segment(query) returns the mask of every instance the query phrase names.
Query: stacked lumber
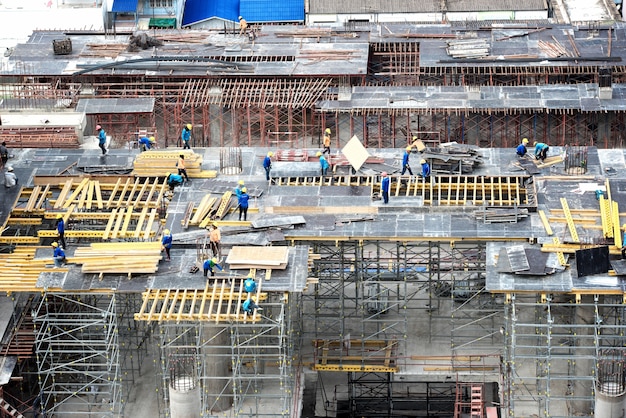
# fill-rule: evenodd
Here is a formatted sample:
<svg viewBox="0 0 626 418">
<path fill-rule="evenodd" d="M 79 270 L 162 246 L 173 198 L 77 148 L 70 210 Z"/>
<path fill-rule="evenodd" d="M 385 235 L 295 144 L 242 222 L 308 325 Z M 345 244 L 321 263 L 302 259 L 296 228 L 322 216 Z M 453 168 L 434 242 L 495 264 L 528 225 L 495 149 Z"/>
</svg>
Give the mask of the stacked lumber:
<svg viewBox="0 0 626 418">
<path fill-rule="evenodd" d="M 79 148 L 79 143 L 78 136 L 74 128 L 69 126 L 63 127 L 41 126 L 43 127 L 28 127 L 0 128 L 0 141 L 6 142 L 8 148 Z"/>
<path fill-rule="evenodd" d="M 78 56 L 81 57 L 89 57 L 102 58 L 109 57 L 114 58 L 118 57 L 120 53 L 126 51 L 128 45 L 118 43 L 100 44 L 96 44 L 88 43 Z"/>
<path fill-rule="evenodd" d="M 82 265 L 81 271 L 84 273 L 114 273 L 118 274 L 147 273 L 155 273 L 158 269 L 158 264 L 161 258 L 161 244 L 158 242 L 123 242 L 119 243 L 93 243 L 88 247 L 80 247 L 76 249 L 73 257 L 68 257 L 67 262 Z"/>
<path fill-rule="evenodd" d="M 197 225 L 205 229 L 211 221 L 222 219 L 223 217 L 233 205 L 232 192 L 230 191 L 224 193 L 221 198 L 213 196 L 210 194 L 203 196 L 197 208 L 194 209 L 192 205 L 190 210 L 186 211 L 186 216 L 181 221 L 184 228 L 188 227 L 190 225 Z"/>
<path fill-rule="evenodd" d="M 196 154 L 191 150 L 182 150 L 153 150 L 140 153 L 135 159 L 134 166 L 133 175 L 141 177 L 159 176 L 163 176 L 167 173 L 177 173 L 177 169 L 176 165 L 181 154 L 185 155 L 185 165 L 188 176 L 194 178 L 212 178 L 217 176 L 216 171 L 208 170 L 202 171 L 202 155 Z"/>
<path fill-rule="evenodd" d="M 559 42 L 555 40 L 555 42 L 551 42 L 540 40 L 538 42 L 538 46 L 544 55 L 550 58 L 565 57 L 572 56 L 572 54 Z"/>
<path fill-rule="evenodd" d="M 35 253 L 38 247 L 34 246 L 17 246 L 11 254 L 0 254 L 0 290 L 9 294 L 15 291 L 38 291 L 37 282 L 40 274 L 47 271 L 52 272 L 66 272 L 68 269 L 52 269 L 53 263 L 51 250 L 49 259 L 35 259 Z M 48 268 L 45 263 L 49 263 Z"/>
<path fill-rule="evenodd" d="M 344 61 L 349 60 L 355 56 L 353 55 L 359 51 L 353 50 L 331 50 L 327 51 L 319 50 L 301 50 L 296 58 L 307 59 L 315 61 L 338 60 Z"/>
<path fill-rule="evenodd" d="M 474 215 L 477 220 L 482 220 L 485 224 L 496 223 L 515 223 L 521 219 L 529 216 L 528 209 L 525 208 L 517 209 L 485 208 L 480 210 L 475 211 Z"/>
<path fill-rule="evenodd" d="M 159 40 L 164 42 L 187 43 L 198 43 L 200 44 L 207 43 L 207 39 L 211 33 L 207 31 L 194 31 L 192 32 L 188 31 L 180 32 L 182 31 L 177 31 L 173 33 L 160 33 L 162 32 L 157 33 L 155 37 Z"/>
<path fill-rule="evenodd" d="M 454 58 L 479 58 L 488 56 L 490 48 L 489 43 L 484 39 L 468 39 L 464 40 L 453 40 L 447 41 L 447 53 Z"/>
<path fill-rule="evenodd" d="M 287 266 L 289 251 L 289 247 L 266 247 L 244 246 L 234 246 L 230 251 L 226 260 L 230 269 L 275 269 L 284 270 Z"/>
</svg>

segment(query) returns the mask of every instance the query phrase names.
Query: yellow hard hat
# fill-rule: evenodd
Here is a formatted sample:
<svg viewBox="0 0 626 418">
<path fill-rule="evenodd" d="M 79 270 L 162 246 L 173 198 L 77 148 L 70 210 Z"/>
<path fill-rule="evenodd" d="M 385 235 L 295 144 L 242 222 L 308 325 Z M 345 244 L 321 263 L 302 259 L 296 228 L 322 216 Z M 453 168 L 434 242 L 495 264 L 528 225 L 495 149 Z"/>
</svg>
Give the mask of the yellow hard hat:
<svg viewBox="0 0 626 418">
<path fill-rule="evenodd" d="M 417 136 L 413 136 L 412 138 L 414 141 L 418 139 Z"/>
<path fill-rule="evenodd" d="M 56 242 L 52 242 L 51 246 L 52 245 L 54 247 L 58 247 L 58 243 Z"/>
<path fill-rule="evenodd" d="M 318 157 L 322 156 L 322 153 L 318 151 L 316 154 L 316 157 Z"/>
<path fill-rule="evenodd" d="M 240 185 L 244 185 L 245 184 L 243 180 L 239 180 L 238 184 Z"/>
<path fill-rule="evenodd" d="M 57 214 L 56 219 L 60 219 L 64 217 L 63 216 L 62 214 Z"/>
<path fill-rule="evenodd" d="M 149 139 L 150 142 L 155 142 L 155 137 L 153 136 L 152 135 Z"/>
<path fill-rule="evenodd" d="M 412 147 L 411 146 L 407 146 L 406 149 L 406 151 L 411 151 L 412 149 Z"/>
<path fill-rule="evenodd" d="M 165 229 L 164 232 L 165 235 L 169 235 L 170 234 L 170 230 L 169 229 Z"/>
<path fill-rule="evenodd" d="M 171 174 L 172 173 L 168 172 L 165 174 L 165 177 L 169 177 Z"/>
<path fill-rule="evenodd" d="M 217 263 L 218 262 L 217 258 L 214 257 L 210 260 L 214 263 Z"/>
<path fill-rule="evenodd" d="M 330 134 L 331 133 L 331 129 L 330 128 L 326 128 L 325 131 L 325 133 L 329 133 Z"/>
<path fill-rule="evenodd" d="M 538 143 L 539 142 L 535 141 L 534 140 L 533 145 L 537 145 Z"/>
<path fill-rule="evenodd" d="M 527 138 L 523 138 L 522 141 L 523 144 L 527 144 L 529 142 Z"/>
<path fill-rule="evenodd" d="M 267 155 L 270 157 L 274 156 L 274 153 L 270 151 Z"/>
<path fill-rule="evenodd" d="M 421 159 L 420 164 L 425 164 L 427 161 L 425 159 Z"/>
<path fill-rule="evenodd" d="M 240 190 L 244 193 L 247 193 L 247 189 L 248 188 L 244 187 Z"/>
<path fill-rule="evenodd" d="M 190 130 L 192 129 L 192 125 L 191 124 L 187 124 L 186 127 L 189 131 Z"/>
</svg>

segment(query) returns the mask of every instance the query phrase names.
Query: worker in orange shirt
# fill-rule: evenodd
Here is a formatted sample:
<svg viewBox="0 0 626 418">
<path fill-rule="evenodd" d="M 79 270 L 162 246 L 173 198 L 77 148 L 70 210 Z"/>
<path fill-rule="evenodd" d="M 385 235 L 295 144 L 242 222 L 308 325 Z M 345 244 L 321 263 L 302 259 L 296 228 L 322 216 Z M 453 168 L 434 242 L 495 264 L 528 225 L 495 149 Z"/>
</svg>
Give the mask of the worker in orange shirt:
<svg viewBox="0 0 626 418">
<path fill-rule="evenodd" d="M 184 154 L 179 154 L 179 159 L 176 166 L 177 166 L 178 172 L 179 175 L 184 176 L 186 182 L 190 181 L 186 171 L 186 168 L 184 158 Z"/>
<path fill-rule="evenodd" d="M 214 257 L 219 257 L 221 236 L 221 233 L 218 227 L 217 223 L 213 222 L 211 225 L 209 233 L 209 241 L 211 250 Z"/>
<path fill-rule="evenodd" d="M 325 131 L 323 138 L 323 154 L 326 153 L 331 154 L 330 146 L 331 144 L 331 130 L 328 128 L 326 128 Z"/>
</svg>

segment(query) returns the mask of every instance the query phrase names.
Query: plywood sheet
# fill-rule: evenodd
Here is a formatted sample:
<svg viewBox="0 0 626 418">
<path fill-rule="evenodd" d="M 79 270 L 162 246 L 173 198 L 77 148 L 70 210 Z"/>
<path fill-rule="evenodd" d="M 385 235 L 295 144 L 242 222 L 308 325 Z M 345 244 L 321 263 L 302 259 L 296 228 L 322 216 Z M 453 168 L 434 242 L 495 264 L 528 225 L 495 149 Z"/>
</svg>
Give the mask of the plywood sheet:
<svg viewBox="0 0 626 418">
<path fill-rule="evenodd" d="M 231 269 L 250 268 L 268 268 L 285 269 L 287 264 L 289 251 L 289 247 L 271 247 L 235 246 L 230 251 L 226 261 L 229 265 Z"/>
<path fill-rule="evenodd" d="M 357 136 L 355 134 L 342 149 L 341 151 L 353 168 L 358 171 L 370 156 L 370 155 Z"/>
</svg>

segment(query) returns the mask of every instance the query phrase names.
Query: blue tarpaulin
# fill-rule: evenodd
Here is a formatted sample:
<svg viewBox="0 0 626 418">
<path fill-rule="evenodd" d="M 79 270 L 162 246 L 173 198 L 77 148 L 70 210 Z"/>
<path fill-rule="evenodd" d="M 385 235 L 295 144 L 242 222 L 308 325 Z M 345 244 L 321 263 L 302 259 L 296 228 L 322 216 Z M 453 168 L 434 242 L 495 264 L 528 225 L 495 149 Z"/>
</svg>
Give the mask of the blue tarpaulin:
<svg viewBox="0 0 626 418">
<path fill-rule="evenodd" d="M 249 23 L 290 22 L 304 22 L 304 0 L 282 0 L 280 1 L 272 0 L 187 0 L 185 4 L 185 9 L 183 19 L 183 26 L 194 24 L 212 18 L 218 18 L 229 21 L 238 22 L 238 16 L 243 16 Z"/>
<path fill-rule="evenodd" d="M 113 6 L 111 11 L 119 13 L 136 12 L 138 5 L 138 0 L 114 0 Z"/>
</svg>

